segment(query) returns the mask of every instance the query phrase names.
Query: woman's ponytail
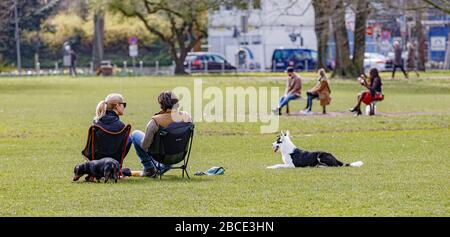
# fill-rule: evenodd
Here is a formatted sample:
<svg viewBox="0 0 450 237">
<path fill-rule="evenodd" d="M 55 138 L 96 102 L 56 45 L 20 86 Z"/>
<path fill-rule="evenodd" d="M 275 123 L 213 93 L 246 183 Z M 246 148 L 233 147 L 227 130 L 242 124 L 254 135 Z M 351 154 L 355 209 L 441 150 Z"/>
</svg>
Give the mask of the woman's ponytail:
<svg viewBox="0 0 450 237">
<path fill-rule="evenodd" d="M 99 102 L 96 109 L 96 116 L 94 117 L 94 121 L 97 123 L 101 118 L 105 116 L 107 108 L 107 103 L 103 100 Z"/>
</svg>

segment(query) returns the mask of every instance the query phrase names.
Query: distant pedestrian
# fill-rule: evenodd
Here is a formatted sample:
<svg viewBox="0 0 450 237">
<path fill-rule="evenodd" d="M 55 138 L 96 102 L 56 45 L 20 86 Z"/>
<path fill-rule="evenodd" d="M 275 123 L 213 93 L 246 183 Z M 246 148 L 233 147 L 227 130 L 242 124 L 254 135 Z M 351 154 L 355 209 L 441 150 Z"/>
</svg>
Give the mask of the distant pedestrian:
<svg viewBox="0 0 450 237">
<path fill-rule="evenodd" d="M 407 62 L 407 72 L 413 71 L 416 73 L 417 77 L 418 79 L 420 75 L 419 74 L 416 65 L 416 53 L 414 45 L 412 43 L 408 43 L 407 46 L 408 53 Z"/>
<path fill-rule="evenodd" d="M 69 71 L 70 69 L 70 75 L 73 76 L 77 76 L 76 67 L 76 60 L 77 58 L 75 53 L 74 50 L 71 49 L 70 52 L 70 66 Z"/>
<path fill-rule="evenodd" d="M 402 57 L 403 50 L 398 41 L 395 41 L 393 46 L 394 48 L 394 52 L 395 56 L 394 59 L 394 63 L 392 75 L 392 79 L 396 78 L 395 77 L 395 73 L 397 68 L 400 68 L 404 74 L 406 79 L 408 79 L 408 75 L 405 70 L 404 67 L 404 65 Z"/>
</svg>

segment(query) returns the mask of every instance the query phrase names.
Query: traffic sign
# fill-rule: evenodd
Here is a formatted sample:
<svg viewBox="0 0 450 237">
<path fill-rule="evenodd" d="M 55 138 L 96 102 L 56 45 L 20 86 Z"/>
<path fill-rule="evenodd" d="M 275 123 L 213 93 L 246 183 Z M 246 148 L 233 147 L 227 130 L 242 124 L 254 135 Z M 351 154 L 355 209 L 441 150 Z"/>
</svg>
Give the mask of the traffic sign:
<svg viewBox="0 0 450 237">
<path fill-rule="evenodd" d="M 138 45 L 134 44 L 133 45 L 129 45 L 129 53 L 130 57 L 137 57 L 138 55 Z"/>
<path fill-rule="evenodd" d="M 133 36 L 131 37 L 129 37 L 128 42 L 130 45 L 137 45 L 138 41 L 137 37 Z"/>
</svg>

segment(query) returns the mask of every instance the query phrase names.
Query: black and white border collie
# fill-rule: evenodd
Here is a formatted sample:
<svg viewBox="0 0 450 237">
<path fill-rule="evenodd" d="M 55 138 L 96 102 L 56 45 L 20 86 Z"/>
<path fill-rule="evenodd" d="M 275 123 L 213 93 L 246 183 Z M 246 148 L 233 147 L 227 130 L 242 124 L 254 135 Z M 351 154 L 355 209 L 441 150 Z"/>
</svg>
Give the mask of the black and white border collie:
<svg viewBox="0 0 450 237">
<path fill-rule="evenodd" d="M 361 161 L 345 164 L 335 158 L 332 154 L 325 152 L 313 152 L 303 151 L 298 148 L 293 144 L 291 140 L 289 130 L 285 133 L 281 132 L 281 135 L 277 139 L 272 145 L 274 152 L 280 151 L 282 155 L 283 164 L 279 164 L 267 167 L 269 169 L 293 168 L 300 167 L 340 167 L 344 166 L 355 167 L 361 167 L 364 163 Z"/>
</svg>

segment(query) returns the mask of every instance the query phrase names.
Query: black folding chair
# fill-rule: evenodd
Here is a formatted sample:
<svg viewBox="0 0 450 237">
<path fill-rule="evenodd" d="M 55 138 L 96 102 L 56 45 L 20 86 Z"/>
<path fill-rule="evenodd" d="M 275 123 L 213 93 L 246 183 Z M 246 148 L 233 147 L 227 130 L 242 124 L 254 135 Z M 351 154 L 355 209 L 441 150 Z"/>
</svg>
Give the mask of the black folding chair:
<svg viewBox="0 0 450 237">
<path fill-rule="evenodd" d="M 148 153 L 152 156 L 152 158 L 158 162 L 158 167 L 160 179 L 162 175 L 161 169 L 161 164 L 166 165 L 174 165 L 179 163 L 183 161 L 183 165 L 176 167 L 171 167 L 171 169 L 182 169 L 182 176 L 184 179 L 184 172 L 187 176 L 190 180 L 190 178 L 187 171 L 187 167 L 189 159 L 193 139 L 194 129 L 194 124 L 192 123 L 179 122 L 170 124 L 168 127 L 160 127 L 158 131 L 155 135 L 154 139 L 151 145 Z"/>
<path fill-rule="evenodd" d="M 120 170 L 122 167 L 123 161 L 128 152 L 126 148 L 128 141 L 131 129 L 131 125 L 125 126 L 121 131 L 117 132 L 111 132 L 106 130 L 101 127 L 96 125 L 92 125 L 88 131 L 88 136 L 86 145 L 84 149 L 81 153 L 85 157 L 90 161 L 95 160 L 99 160 L 106 157 L 112 158 L 116 160 L 120 163 Z M 121 175 L 123 175 L 122 172 L 121 170 Z"/>
</svg>

